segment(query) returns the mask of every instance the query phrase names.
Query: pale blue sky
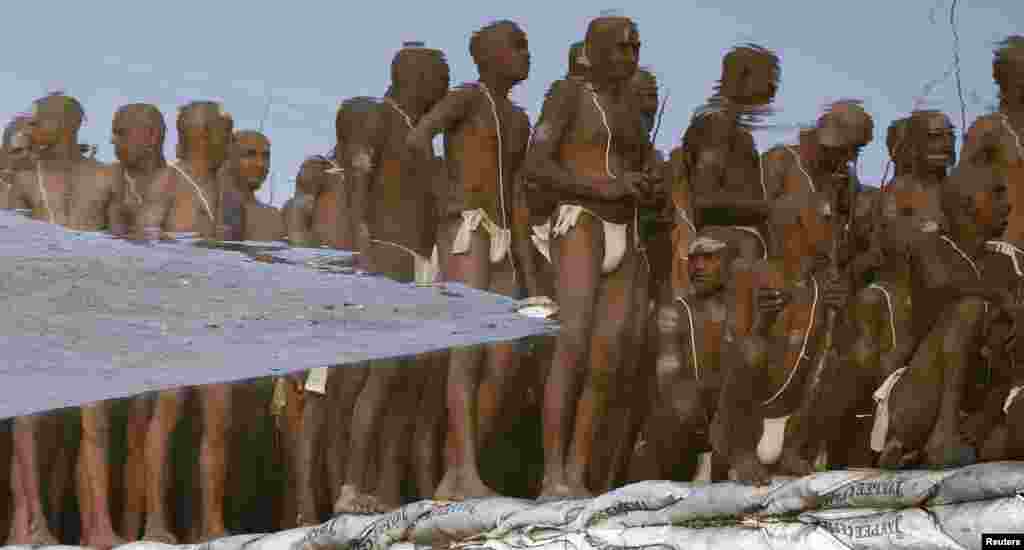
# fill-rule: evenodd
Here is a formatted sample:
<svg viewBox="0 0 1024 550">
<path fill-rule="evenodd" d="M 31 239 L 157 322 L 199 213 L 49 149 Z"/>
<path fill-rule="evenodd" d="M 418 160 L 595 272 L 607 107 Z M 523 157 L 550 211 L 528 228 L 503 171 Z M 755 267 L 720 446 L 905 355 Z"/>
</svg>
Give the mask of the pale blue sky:
<svg viewBox="0 0 1024 550">
<path fill-rule="evenodd" d="M 88 114 L 81 140 L 100 145 L 100 159 L 113 160 L 109 122 L 118 105 L 139 101 L 154 102 L 163 110 L 169 126 L 166 152 L 172 158 L 176 136 L 174 129 L 175 108 L 193 99 L 222 99 L 240 128 L 256 128 L 262 118 L 268 92 L 274 98 L 264 129 L 272 141 L 272 170 L 276 182 L 273 202 L 279 206 L 292 193 L 294 175 L 303 157 L 333 147 L 335 109 L 342 99 L 356 95 L 381 95 L 387 87 L 390 60 L 403 41 L 420 40 L 447 53 L 454 83 L 477 78 L 467 50 L 471 31 L 499 17 L 518 21 L 529 35 L 533 57 L 531 77 L 512 92 L 535 122 L 548 84 L 564 74 L 568 45 L 582 37 L 588 20 L 605 8 L 620 8 L 639 23 L 642 41 L 641 63 L 652 67 L 671 96 L 657 145 L 666 151 L 676 144 L 694 108 L 704 101 L 719 73 L 722 53 L 738 42 L 752 41 L 776 50 L 783 60 L 777 124 L 813 122 L 824 102 L 844 97 L 862 97 L 876 121 L 875 141 L 866 151 L 860 167 L 862 181 L 876 184 L 883 172 L 885 128 L 891 120 L 909 113 L 926 82 L 941 77 L 952 63 L 952 36 L 948 20 L 950 0 L 781 0 L 774 2 L 673 0 L 593 3 L 582 1 L 367 2 L 359 3 L 296 0 L 276 3 L 229 0 L 177 0 L 173 2 L 16 2 L 5 7 L 5 36 L 9 54 L 0 76 L 0 99 L 4 122 L 49 90 L 62 89 L 82 100 Z M 991 43 L 1011 33 L 1024 33 L 1024 3 L 1017 0 L 961 0 L 958 7 L 962 77 L 969 122 L 995 100 L 991 76 Z M 947 111 L 959 126 L 959 105 L 952 75 L 934 90 L 927 105 Z M 758 134 L 760 148 L 795 138 L 794 130 Z M 269 200 L 269 185 L 260 197 Z"/>
</svg>

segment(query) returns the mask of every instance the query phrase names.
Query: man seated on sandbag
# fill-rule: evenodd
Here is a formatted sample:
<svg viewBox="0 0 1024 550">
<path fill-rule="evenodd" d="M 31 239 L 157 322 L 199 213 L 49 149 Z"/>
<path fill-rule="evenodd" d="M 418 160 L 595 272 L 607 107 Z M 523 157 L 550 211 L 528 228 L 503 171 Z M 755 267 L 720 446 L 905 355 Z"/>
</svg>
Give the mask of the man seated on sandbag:
<svg viewBox="0 0 1024 550">
<path fill-rule="evenodd" d="M 771 471 L 794 475 L 805 475 L 814 471 L 805 451 L 816 447 L 806 419 L 809 414 L 808 400 L 816 399 L 813 381 L 825 358 L 829 309 L 841 311 L 847 299 L 847 283 L 834 271 L 834 219 L 829 197 L 821 193 L 792 193 L 781 196 L 772 206 L 769 220 L 768 259 L 753 266 L 754 292 L 737 294 L 737 301 L 753 301 L 756 313 L 752 327 L 723 349 L 722 363 L 729 365 L 722 387 L 717 412 L 711 426 L 712 451 L 730 465 L 739 482 L 767 485 Z"/>
<path fill-rule="evenodd" d="M 952 125 L 943 113 L 935 111 L 915 111 L 910 117 L 890 127 L 889 146 L 893 161 L 900 166 L 900 174 L 874 200 L 864 222 L 857 225 L 863 227 L 860 260 L 872 254 L 877 276 L 871 284 L 861 289 L 854 298 L 846 327 L 849 337 L 842 367 L 829 371 L 823 388 L 828 397 L 822 400 L 814 419 L 821 425 L 821 436 L 827 439 L 829 463 L 834 466 L 871 466 L 875 458 L 866 436 L 856 445 L 850 445 L 851 434 L 870 430 L 871 415 L 875 407 L 872 394 L 913 350 L 910 271 L 905 255 L 910 243 L 945 227 L 945 216 L 940 205 L 941 187 L 954 160 Z M 874 452 L 882 450 L 876 441 Z"/>
<path fill-rule="evenodd" d="M 933 232 L 913 243 L 907 255 L 911 277 L 912 324 L 913 352 L 874 394 L 878 401 L 873 438 L 881 449 L 880 466 L 884 468 L 902 467 L 921 460 L 929 466 L 944 467 L 964 465 L 974 461 L 974 453 L 960 433 L 960 419 L 965 381 L 981 346 L 983 325 L 990 304 L 1013 312 L 1012 296 L 1008 289 L 983 280 L 977 259 L 984 253 L 986 241 L 998 237 L 1005 230 L 1010 210 L 1005 177 L 990 169 L 960 166 L 943 185 L 941 203 L 948 225 L 948 233 Z"/>
<path fill-rule="evenodd" d="M 960 431 L 966 442 L 976 448 L 980 461 L 1024 460 L 1024 399 L 1020 396 L 1024 388 L 1024 369 L 1019 368 L 1022 349 L 1016 343 L 1024 340 L 1018 336 L 1024 325 L 1019 318 L 1020 307 L 1008 311 L 1002 308 L 990 308 L 981 353 L 981 364 L 968 376 L 966 401 L 971 414 L 963 423 Z M 1010 289 L 1018 305 L 1021 301 L 1024 281 L 1024 251 L 1017 243 L 1007 240 L 1003 238 L 986 242 L 985 251 L 978 262 L 986 283 L 996 288 Z"/>
<path fill-rule="evenodd" d="M 725 480 L 728 473 L 728 464 L 721 461 L 717 472 L 713 471 L 708 436 L 708 430 L 717 408 L 719 395 L 725 375 L 724 350 L 737 334 L 734 303 L 735 295 L 731 286 L 731 272 L 736 260 L 741 256 L 741 244 L 737 242 L 735 232 L 723 227 L 708 227 L 701 230 L 689 247 L 688 262 L 690 284 L 688 294 L 676 296 L 673 303 L 660 305 L 657 315 L 658 338 L 657 377 L 659 394 L 654 408 L 645 425 L 646 444 L 633 469 L 633 480 L 652 479 L 669 479 L 682 454 L 695 449 L 701 454 L 700 467 L 695 478 L 702 481 Z"/>
</svg>

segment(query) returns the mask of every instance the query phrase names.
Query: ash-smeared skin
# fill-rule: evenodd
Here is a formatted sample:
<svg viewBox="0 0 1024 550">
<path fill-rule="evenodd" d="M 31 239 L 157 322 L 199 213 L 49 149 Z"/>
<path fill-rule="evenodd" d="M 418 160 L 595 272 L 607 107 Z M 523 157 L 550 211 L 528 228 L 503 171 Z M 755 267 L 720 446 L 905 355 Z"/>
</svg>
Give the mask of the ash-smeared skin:
<svg viewBox="0 0 1024 550">
<path fill-rule="evenodd" d="M 1017 310 L 1012 293 L 1007 288 L 993 285 L 973 270 L 965 255 L 977 263 L 984 254 L 984 241 L 998 237 L 1005 229 L 1010 210 L 1005 175 L 996 169 L 967 166 L 958 167 L 943 185 L 942 205 L 949 227 L 945 236 L 934 233 L 912 244 L 908 254 L 911 272 L 911 295 L 913 307 L 912 336 L 916 350 L 906 361 L 908 369 L 890 395 L 890 426 L 879 464 L 887 468 L 904 466 L 919 460 L 930 466 L 943 467 L 959 465 L 972 460 L 973 455 L 962 434 L 959 416 L 963 402 L 964 385 L 984 337 L 981 331 L 987 303 L 1013 313 Z"/>
<path fill-rule="evenodd" d="M 232 139 L 233 121 L 217 102 L 193 102 L 179 109 L 177 118 L 178 142 L 177 146 L 178 166 L 191 177 L 192 183 L 171 165 L 158 170 L 150 187 L 133 234 L 145 240 L 157 238 L 164 232 L 197 232 L 206 237 L 229 239 L 233 236 L 225 225 L 221 200 L 223 195 L 217 181 L 217 173 L 227 158 Z M 231 426 L 230 403 L 230 386 L 224 383 L 199 387 L 203 411 L 200 455 L 201 499 L 199 526 L 199 539 L 207 540 L 225 535 L 223 508 L 227 460 L 227 435 Z M 176 538 L 169 529 L 166 493 L 170 484 L 169 437 L 180 415 L 186 389 L 162 391 L 156 398 L 155 408 L 148 428 L 146 450 L 147 488 L 146 495 L 147 508 L 144 540 L 175 543 Z M 198 186 L 206 200 L 205 206 L 192 182 Z"/>
<path fill-rule="evenodd" d="M 1018 243 L 1024 235 L 1024 78 L 1024 35 L 1012 35 L 1001 41 L 994 52 L 993 67 L 993 76 L 999 92 L 999 112 L 978 117 L 965 135 L 960 154 L 961 162 L 965 164 L 992 166 L 1009 173 L 1010 201 L 1014 208 L 1004 238 Z"/>
<path fill-rule="evenodd" d="M 626 477 L 630 459 L 648 408 L 649 398 L 644 397 L 649 389 L 648 381 L 654 376 L 655 356 L 651 348 L 651 300 L 656 296 L 662 280 L 662 274 L 654 273 L 656 266 L 670 265 L 671 259 L 655 256 L 670 254 L 670 247 L 654 247 L 656 237 L 644 243 L 646 253 L 641 256 L 633 288 L 634 304 L 634 317 L 631 347 L 635 366 L 630 372 L 623 372 L 624 380 L 613 389 L 609 414 L 597 435 L 600 440 L 612 441 L 614 444 L 597 448 L 591 462 L 588 485 L 597 491 L 604 492 L 610 490 Z M 645 128 L 650 135 L 653 131 L 659 107 L 659 91 L 657 78 L 651 68 L 639 67 L 630 81 L 630 87 Z M 664 173 L 665 163 L 652 142 L 651 172 Z"/>
<path fill-rule="evenodd" d="M 753 300 L 754 325 L 741 333 L 724 363 L 732 366 L 727 370 L 711 432 L 713 452 L 729 461 L 740 482 L 762 484 L 769 482 L 768 473 L 774 469 L 789 475 L 805 475 L 812 471 L 806 451 L 817 447 L 816 435 L 806 424 L 813 404 L 805 394 L 810 372 L 822 354 L 828 309 L 842 311 L 849 291 L 845 281 L 832 279 L 826 272 L 828 256 L 834 236 L 832 213 L 827 196 L 821 193 L 798 193 L 783 197 L 773 204 L 770 221 L 769 259 L 753 267 L 755 281 L 751 295 L 740 294 L 736 300 Z M 776 468 L 768 468 L 759 461 L 755 450 L 760 438 L 763 419 L 792 415 L 787 426 L 783 451 Z M 787 386 L 786 381 L 799 359 L 797 374 Z M 818 286 L 818 303 L 814 308 L 814 279 Z M 784 391 L 772 402 L 772 397 L 784 387 Z M 807 345 L 800 359 L 806 334 Z"/>
<path fill-rule="evenodd" d="M 382 100 L 353 99 L 342 105 L 337 121 L 339 153 L 345 173 L 346 192 L 351 193 L 347 206 L 349 215 L 342 222 L 348 224 L 359 255 L 357 261 L 362 269 L 404 282 L 412 282 L 415 275 L 414 257 L 394 244 L 407 248 L 426 258 L 430 258 L 437 233 L 437 209 L 434 203 L 435 161 L 432 148 L 409 152 L 407 144 L 415 133 L 413 127 L 447 94 L 451 76 L 442 51 L 413 45 L 399 50 L 392 61 L 390 86 Z M 349 397 L 355 401 L 347 441 L 348 451 L 344 476 L 334 508 L 335 513 L 384 511 L 399 504 L 399 485 L 405 474 L 426 374 L 423 369 L 405 367 L 403 363 L 429 361 L 425 356 L 409 360 L 387 360 L 371 366 L 358 393 Z M 320 406 L 315 398 L 307 402 L 307 408 Z M 303 511 L 311 509 L 310 499 L 304 499 Z M 424 406 L 436 409 L 441 403 L 429 403 Z M 304 436 L 305 445 L 311 436 Z"/>
<path fill-rule="evenodd" d="M 223 205 L 225 224 L 236 228 L 241 240 L 267 242 L 282 240 L 286 236 L 282 214 L 278 209 L 261 202 L 256 198 L 256 194 L 265 183 L 269 174 L 271 163 L 271 144 L 269 138 L 263 133 L 253 130 L 236 131 L 233 138 L 228 161 L 220 171 L 227 180 L 220 183 L 224 188 L 225 205 Z"/>
<path fill-rule="evenodd" d="M 135 225 L 149 187 L 158 171 L 166 167 L 163 150 L 166 128 L 162 113 L 155 105 L 138 103 L 121 106 L 112 119 L 111 140 L 118 163 L 116 167 L 121 178 L 114 200 L 120 214 L 111 218 L 110 231 L 113 236 L 127 236 Z M 120 530 L 127 540 L 134 540 L 139 532 L 146 503 L 145 485 L 146 475 L 145 454 L 146 434 L 153 401 L 144 395 L 133 398 L 127 425 L 126 440 L 127 453 L 124 470 L 122 510 Z"/>
<path fill-rule="evenodd" d="M 562 325 L 557 341 L 554 361 L 545 388 L 544 422 L 545 477 L 541 498 L 559 498 L 590 495 L 586 481 L 596 431 L 607 411 L 610 386 L 621 373 L 627 348 L 619 343 L 632 340 L 633 288 L 638 260 L 631 234 L 622 264 L 612 274 L 602 275 L 603 231 L 600 221 L 584 213 L 574 228 L 551 244 L 556 270 L 556 291 Z M 631 223 L 637 201 L 650 202 L 657 179 L 644 171 L 653 167 L 653 152 L 637 100 L 628 85 L 637 68 L 640 44 L 636 26 L 628 18 L 602 17 L 591 22 L 586 38 L 586 56 L 590 63 L 589 78 L 595 87 L 613 134 L 609 162 L 616 179 L 606 174 L 605 153 L 607 134 L 586 83 L 571 79 L 556 81 L 549 91 L 523 168 L 535 193 L 548 193 L 557 201 L 580 204 L 612 223 Z"/>
<path fill-rule="evenodd" d="M 655 409 L 644 425 L 646 448 L 636 456 L 631 481 L 646 479 L 669 479 L 683 452 L 694 450 L 709 450 L 708 432 L 716 410 L 724 374 L 722 360 L 738 331 L 735 326 L 734 303 L 735 295 L 727 285 L 731 286 L 732 270 L 740 250 L 734 233 L 720 228 L 709 228 L 700 232 L 699 237 L 713 239 L 727 245 L 719 250 L 694 250 L 688 263 L 691 291 L 682 297 L 686 302 L 686 307 L 678 301 L 660 303 L 656 312 L 657 340 Z M 713 479 L 724 479 L 723 462 L 719 457 Z M 693 315 L 691 333 L 689 310 Z M 692 345 L 694 341 L 698 344 L 695 351 Z"/>
<path fill-rule="evenodd" d="M 32 166 L 15 174 L 10 197 L 12 207 L 30 209 L 34 218 L 85 231 L 100 231 L 117 220 L 116 197 L 120 180 L 113 168 L 84 157 L 78 141 L 78 132 L 85 116 L 78 100 L 62 94 L 52 94 L 33 102 L 33 114 L 27 123 L 30 137 Z M 83 542 L 105 549 L 120 543 L 112 527 L 108 503 L 109 465 L 106 460 L 106 449 L 109 439 L 109 421 L 105 403 L 82 407 L 83 440 L 79 453 L 77 470 L 78 494 L 82 508 Z M 16 500 L 32 512 L 27 516 L 28 524 L 15 525 L 13 542 L 52 539 L 43 519 L 35 512 L 39 499 L 34 449 L 16 448 L 19 469 L 16 478 L 23 481 L 21 487 L 15 491 Z M 16 446 L 28 446 L 35 430 L 35 418 L 16 419 Z"/>
<path fill-rule="evenodd" d="M 0 208 L 4 209 L 11 208 L 14 177 L 17 172 L 32 169 L 32 160 L 31 135 L 29 129 L 30 117 L 22 115 L 13 118 L 4 129 L 0 163 L 0 204 Z"/>
<path fill-rule="evenodd" d="M 456 87 L 422 118 L 408 137 L 408 145 L 421 156 L 429 155 L 431 141 L 438 133 L 445 133 L 445 164 L 448 186 L 440 198 L 438 249 L 444 279 L 518 298 L 520 281 L 514 279 L 513 266 L 521 264 L 523 232 L 513 234 L 512 250 L 497 264 L 489 260 L 491 240 L 483 226 L 472 233 L 470 248 L 464 253 L 451 253 L 464 211 L 483 209 L 487 216 L 500 227 L 528 228 L 514 226 L 517 173 L 527 146 L 530 128 L 526 113 L 508 99 L 509 91 L 529 76 L 530 58 L 526 33 L 512 21 L 497 21 L 475 32 L 468 45 L 479 74 L 479 82 Z M 514 344 L 488 345 L 486 363 L 483 346 L 451 350 L 447 386 L 447 419 L 449 439 L 444 475 L 433 497 L 456 500 L 496 495 L 480 478 L 477 465 L 478 454 L 489 436 L 502 428 L 497 422 L 507 413 L 506 398 L 518 391 L 521 376 Z"/>
</svg>

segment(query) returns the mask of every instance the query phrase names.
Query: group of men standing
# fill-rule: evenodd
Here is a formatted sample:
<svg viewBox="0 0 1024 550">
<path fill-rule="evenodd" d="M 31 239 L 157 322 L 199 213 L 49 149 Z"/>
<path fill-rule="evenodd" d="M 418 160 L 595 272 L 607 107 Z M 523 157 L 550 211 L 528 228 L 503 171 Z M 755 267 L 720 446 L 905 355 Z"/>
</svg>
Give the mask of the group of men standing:
<svg viewBox="0 0 1024 550">
<path fill-rule="evenodd" d="M 410 497 L 450 500 L 496 496 L 480 474 L 480 451 L 530 407 L 542 410 L 544 465 L 540 499 L 580 498 L 643 478 L 688 478 L 765 484 L 772 474 L 806 475 L 821 461 L 831 466 L 953 466 L 980 460 L 1024 458 L 1024 380 L 1016 357 L 1024 217 L 1010 207 L 1024 208 L 1024 37 L 1009 37 L 995 53 L 994 76 L 1002 95 L 999 112 L 979 118 L 966 134 L 957 167 L 954 127 L 941 111 L 916 111 L 888 128 L 894 178 L 879 190 L 858 183 L 854 163 L 875 132 L 872 119 L 855 100 L 835 102 L 794 143 L 759 152 L 751 134 L 770 113 L 781 73 L 777 55 L 756 45 L 739 45 L 723 57 L 721 78 L 667 159 L 652 146 L 659 91 L 652 73 L 639 67 L 640 30 L 627 16 L 602 16 L 590 21 L 585 38 L 570 49 L 568 74 L 551 85 L 536 125 L 508 94 L 530 74 L 527 34 L 513 21 L 496 21 L 473 34 L 469 46 L 480 80 L 452 88 L 443 52 L 409 42 L 393 57 L 390 86 L 382 98 L 356 97 L 342 102 L 336 117 L 337 144 L 331 156 L 307 158 L 297 176 L 295 194 L 280 212 L 254 198 L 270 167 L 270 141 L 258 131 L 235 131 L 230 115 L 216 102 L 192 102 L 177 112 L 177 160 L 163 159 L 164 117 L 152 104 L 126 105 L 114 115 L 112 142 L 119 162 L 109 166 L 88 157 L 77 136 L 85 114 L 76 100 L 58 93 L 35 101 L 32 115 L 13 119 L 4 132 L 6 206 L 51 223 L 148 242 L 187 232 L 222 240 L 287 240 L 294 246 L 323 246 L 356 251 L 360 270 L 411 283 L 459 282 L 515 298 L 549 296 L 557 303 L 560 332 L 528 353 L 512 342 L 472 346 L 349 368 L 319 369 L 281 379 L 275 395 L 293 474 L 295 525 L 322 522 L 316 488 L 328 482 L 335 513 L 383 512 Z M 180 417 L 187 388 L 134 399 L 129 425 L 122 537 L 175 543 L 167 511 L 169 437 Z M 108 548 L 120 543 L 109 514 L 109 407 L 102 402 L 82 407 L 82 439 L 76 472 L 84 545 Z M 229 385 L 196 387 L 202 405 L 201 512 L 194 538 L 205 541 L 226 534 L 223 510 L 232 403 Z M 36 443 L 47 417 L 15 418 L 11 489 L 15 507 L 11 543 L 55 543 L 43 514 Z M 678 474 L 690 454 L 699 454 L 696 470 Z M 434 157 L 432 140 L 444 135 L 444 158 Z"/>
</svg>

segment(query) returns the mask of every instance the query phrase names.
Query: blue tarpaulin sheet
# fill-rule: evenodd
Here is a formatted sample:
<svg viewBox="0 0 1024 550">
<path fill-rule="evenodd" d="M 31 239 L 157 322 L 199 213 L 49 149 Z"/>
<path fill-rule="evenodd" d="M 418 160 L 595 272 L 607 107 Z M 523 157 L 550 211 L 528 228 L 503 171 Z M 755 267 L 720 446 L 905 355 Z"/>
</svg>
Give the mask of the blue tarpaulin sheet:
<svg viewBox="0 0 1024 550">
<path fill-rule="evenodd" d="M 0 211 L 0 296 L 3 309 L 0 319 L 0 419 L 175 387 L 236 381 L 321 367 L 409 355 L 458 346 L 511 340 L 556 331 L 555 323 L 522 315 L 513 299 L 452 284 L 423 287 L 331 268 L 352 255 L 335 251 L 266 246 L 266 253 L 278 262 L 256 261 L 251 253 L 200 247 L 195 241 L 164 242 L 146 245 L 112 238 L 104 234 L 76 232 L 29 219 L 10 211 Z"/>
</svg>

